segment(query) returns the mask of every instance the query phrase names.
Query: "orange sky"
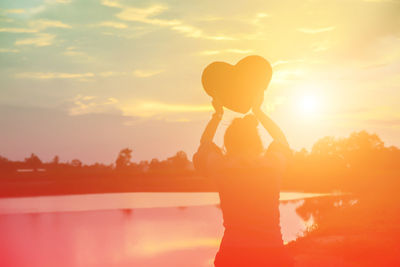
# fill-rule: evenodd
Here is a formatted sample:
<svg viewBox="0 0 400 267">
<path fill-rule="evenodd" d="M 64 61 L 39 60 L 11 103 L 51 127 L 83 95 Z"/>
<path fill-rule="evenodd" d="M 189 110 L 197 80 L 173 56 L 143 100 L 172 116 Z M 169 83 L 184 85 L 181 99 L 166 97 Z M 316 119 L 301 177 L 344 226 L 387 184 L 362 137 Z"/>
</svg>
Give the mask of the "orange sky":
<svg viewBox="0 0 400 267">
<path fill-rule="evenodd" d="M 57 153 L 63 161 L 78 158 L 88 163 L 98 161 L 108 163 L 114 161 L 121 148 L 132 147 L 135 160 L 167 157 L 179 150 L 185 150 L 191 156 L 198 144 L 200 135 L 210 114 L 210 99 L 201 88 L 200 76 L 204 67 L 213 61 L 225 61 L 233 64 L 245 56 L 253 54 L 264 56 L 272 63 L 274 72 L 271 84 L 266 93 L 263 109 L 282 126 L 293 148 L 309 147 L 319 138 L 327 135 L 346 136 L 353 131 L 365 129 L 378 134 L 389 145 L 400 145 L 400 111 L 400 22 L 398 18 L 400 2 L 395 0 L 303 1 L 223 1 L 179 2 L 174 1 L 48 0 L 2 1 L 0 5 L 0 75 L 2 82 L 0 93 L 0 114 L 1 130 L 0 155 L 19 160 L 33 152 L 48 161 Z M 220 144 L 223 130 L 236 114 L 227 111 L 217 138 Z M 265 144 L 271 140 L 263 133 Z"/>
</svg>

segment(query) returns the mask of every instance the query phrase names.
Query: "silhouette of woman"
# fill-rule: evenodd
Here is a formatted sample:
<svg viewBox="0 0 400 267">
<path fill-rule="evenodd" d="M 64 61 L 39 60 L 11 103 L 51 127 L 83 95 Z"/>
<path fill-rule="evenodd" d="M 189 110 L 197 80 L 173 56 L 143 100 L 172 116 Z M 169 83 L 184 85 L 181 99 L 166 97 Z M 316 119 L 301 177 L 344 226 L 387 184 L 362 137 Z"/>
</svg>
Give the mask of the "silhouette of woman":
<svg viewBox="0 0 400 267">
<path fill-rule="evenodd" d="M 206 127 L 201 139 L 199 148 L 192 159 L 196 168 L 205 175 L 214 179 L 218 188 L 225 229 L 219 250 L 214 261 L 215 266 L 292 266 L 292 259 L 286 254 L 283 244 L 279 221 L 279 181 L 290 153 L 289 145 L 281 129 L 268 117 L 260 109 L 263 99 L 263 94 L 257 98 L 252 108 L 253 114 L 240 118 L 235 118 L 225 132 L 224 139 L 225 153 L 213 143 L 213 138 L 223 115 L 223 107 L 215 98 L 212 102 L 215 112 Z M 257 128 L 259 121 L 274 139 L 265 152 Z"/>
</svg>

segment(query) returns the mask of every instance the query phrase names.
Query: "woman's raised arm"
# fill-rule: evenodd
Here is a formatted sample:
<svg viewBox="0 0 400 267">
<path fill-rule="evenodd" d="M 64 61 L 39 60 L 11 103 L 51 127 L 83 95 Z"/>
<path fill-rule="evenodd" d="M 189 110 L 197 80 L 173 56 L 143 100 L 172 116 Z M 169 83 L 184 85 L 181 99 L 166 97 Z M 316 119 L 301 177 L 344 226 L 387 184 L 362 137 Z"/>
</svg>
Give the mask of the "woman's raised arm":
<svg viewBox="0 0 400 267">
<path fill-rule="evenodd" d="M 202 135 L 200 142 L 200 144 L 204 144 L 207 143 L 212 142 L 216 132 L 218 126 L 222 118 L 223 114 L 223 106 L 215 99 L 213 99 L 212 104 L 215 110 L 215 112 L 212 116 L 212 117 L 208 123 Z"/>
<path fill-rule="evenodd" d="M 287 140 L 283 132 L 278 125 L 261 110 L 261 105 L 263 101 L 264 94 L 262 93 L 256 100 L 253 106 L 252 110 L 254 114 L 259 121 L 267 131 L 274 140 L 288 147 L 289 147 L 288 141 Z"/>
</svg>

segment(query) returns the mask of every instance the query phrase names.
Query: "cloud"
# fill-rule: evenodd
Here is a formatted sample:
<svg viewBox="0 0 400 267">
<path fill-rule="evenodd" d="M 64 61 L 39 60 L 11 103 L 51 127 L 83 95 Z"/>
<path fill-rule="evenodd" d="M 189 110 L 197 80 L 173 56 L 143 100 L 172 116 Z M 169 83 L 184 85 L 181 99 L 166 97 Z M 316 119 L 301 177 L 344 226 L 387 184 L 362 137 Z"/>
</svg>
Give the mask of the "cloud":
<svg viewBox="0 0 400 267">
<path fill-rule="evenodd" d="M 331 46 L 330 42 L 326 40 L 322 41 L 320 41 L 312 44 L 311 46 L 313 50 L 313 51 L 318 52 L 320 52 L 328 50 Z"/>
<path fill-rule="evenodd" d="M 154 25 L 162 27 L 167 27 L 172 30 L 180 33 L 188 37 L 195 38 L 200 38 L 214 40 L 235 40 L 237 39 L 229 36 L 221 35 L 208 35 L 203 32 L 200 28 L 187 24 L 179 20 L 173 19 L 164 19 L 156 18 L 156 16 L 161 14 L 168 9 L 166 6 L 157 4 L 144 8 L 140 8 L 128 6 L 124 6 L 118 2 L 114 1 L 105 0 L 101 3 L 106 6 L 118 8 L 122 10 L 116 14 L 116 17 L 122 20 L 127 21 L 138 22 L 146 24 Z"/>
<path fill-rule="evenodd" d="M 39 19 L 41 20 L 30 21 L 29 24 L 30 27 L 38 31 L 40 31 L 49 28 L 72 28 L 71 26 L 64 23 L 60 21 L 51 20 L 43 19 Z"/>
<path fill-rule="evenodd" d="M 58 79 L 74 79 L 91 78 L 95 76 L 95 74 L 90 72 L 86 73 L 69 73 L 49 72 L 23 72 L 25 73 L 20 73 L 15 76 L 18 78 L 24 78 L 41 80 Z"/>
<path fill-rule="evenodd" d="M 96 114 L 111 113 L 122 113 L 117 106 L 118 104 L 118 100 L 112 97 L 106 98 L 101 98 L 93 96 L 84 96 L 79 94 L 71 101 L 72 106 L 68 110 L 69 115 L 74 116 L 80 115 L 98 113 Z"/>
<path fill-rule="evenodd" d="M 274 67 L 282 65 L 297 63 L 301 63 L 305 61 L 301 59 L 297 59 L 295 60 L 278 60 L 271 64 L 273 68 Z"/>
<path fill-rule="evenodd" d="M 21 28 L 0 28 L 0 32 L 17 33 L 36 33 L 39 31 L 35 29 Z"/>
<path fill-rule="evenodd" d="M 117 113 L 126 116 L 142 117 L 143 118 L 156 116 L 158 115 L 190 113 L 208 112 L 213 109 L 210 104 L 203 105 L 173 104 L 150 100 L 135 100 L 135 102 L 127 105 L 123 104 L 113 97 L 107 97 L 107 98 L 95 96 L 86 96 L 79 94 L 70 101 L 70 106 L 68 110 L 69 115 L 79 115 L 97 113 Z M 182 119 L 178 120 L 182 122 Z"/>
<path fill-rule="evenodd" d="M 165 71 L 163 70 L 141 70 L 137 69 L 132 72 L 133 75 L 140 78 L 146 78 L 154 76 L 163 72 Z"/>
<path fill-rule="evenodd" d="M 305 71 L 300 69 L 287 69 L 285 70 L 278 70 L 274 71 L 274 73 L 272 77 L 272 83 L 276 83 L 280 84 L 284 83 L 288 83 L 300 80 L 304 75 L 305 73 Z"/>
<path fill-rule="evenodd" d="M 21 39 L 15 41 L 15 45 L 19 46 L 24 45 L 31 45 L 39 47 L 47 46 L 52 45 L 55 37 L 56 36 L 51 34 L 45 33 L 38 33 L 36 37 Z"/>
<path fill-rule="evenodd" d="M 114 0 L 103 0 L 101 1 L 102 5 L 110 7 L 118 8 L 122 8 L 123 6 L 118 2 L 120 1 Z"/>
<path fill-rule="evenodd" d="M 29 28 L 0 28 L 0 32 L 21 33 L 36 33 L 35 37 L 20 39 L 15 41 L 15 45 L 19 46 L 22 45 L 31 45 L 39 47 L 48 46 L 53 44 L 56 35 L 45 33 L 41 33 L 39 32 L 48 28 L 71 28 L 71 26 L 59 21 L 43 19 L 38 20 L 28 22 Z"/>
<path fill-rule="evenodd" d="M 266 13 L 257 13 L 256 16 L 256 18 L 263 18 L 270 17 L 270 15 Z"/>
<path fill-rule="evenodd" d="M 307 34 L 317 34 L 321 33 L 335 30 L 336 27 L 332 26 L 328 27 L 320 28 L 302 28 L 296 29 L 300 32 Z"/>
<path fill-rule="evenodd" d="M 149 117 L 162 114 L 162 115 L 166 114 L 175 113 L 187 113 L 208 112 L 213 109 L 210 104 L 204 105 L 198 105 L 178 104 L 162 103 L 164 102 L 147 100 L 145 101 L 137 101 L 133 104 L 128 105 L 124 106 L 121 106 L 121 111 L 122 109 L 124 115 L 130 116 Z"/>
<path fill-rule="evenodd" d="M 68 4 L 72 2 L 72 0 L 45 0 L 45 3 L 48 4 Z"/>
<path fill-rule="evenodd" d="M 154 5 L 147 8 L 139 8 L 127 7 L 123 8 L 121 12 L 117 14 L 117 17 L 122 20 L 131 21 L 141 22 L 143 23 L 156 25 L 163 26 L 168 26 L 179 25 L 182 23 L 177 20 L 168 20 L 152 18 L 157 15 L 168 9 L 164 6 L 160 5 Z"/>
<path fill-rule="evenodd" d="M 99 22 L 98 26 L 105 27 L 109 27 L 119 29 L 124 29 L 129 27 L 126 24 L 118 22 L 110 21 L 105 21 L 100 23 Z"/>
<path fill-rule="evenodd" d="M 1 10 L 8 14 L 22 14 L 26 12 L 24 9 L 3 9 L 5 10 Z"/>
<path fill-rule="evenodd" d="M 93 60 L 94 59 L 93 57 L 89 55 L 85 52 L 78 50 L 78 48 L 74 46 L 70 46 L 65 49 L 67 50 L 63 52 L 64 55 L 72 57 L 76 57 L 74 58 L 81 61 L 89 60 Z"/>
<path fill-rule="evenodd" d="M 226 36 L 212 36 L 204 34 L 202 30 L 198 28 L 192 26 L 179 23 L 180 24 L 172 27 L 171 28 L 171 29 L 178 32 L 183 34 L 188 37 L 196 38 L 200 38 L 214 40 L 235 40 L 237 39 L 232 37 Z"/>
<path fill-rule="evenodd" d="M 176 25 L 178 26 L 173 26 L 171 29 L 184 34 L 189 37 L 198 38 L 202 37 L 203 36 L 203 32 L 199 29 L 188 25 Z"/>
<path fill-rule="evenodd" d="M 255 25 L 260 26 L 260 25 L 263 20 L 264 19 L 269 17 L 271 16 L 267 13 L 259 12 L 261 13 L 257 13 L 254 19 L 253 18 L 250 22 Z"/>
<path fill-rule="evenodd" d="M 377 3 L 397 3 L 396 0 L 363 0 L 364 2 Z"/>
<path fill-rule="evenodd" d="M 67 52 L 66 50 L 63 54 L 69 56 L 77 56 L 81 57 L 83 56 L 87 57 L 86 53 L 79 51 L 75 50 L 75 48 L 72 48 L 71 47 L 67 48 Z"/>
<path fill-rule="evenodd" d="M 206 50 L 201 52 L 202 55 L 214 55 L 224 53 L 244 54 L 249 54 L 254 52 L 253 50 L 249 49 L 225 49 L 223 50 Z"/>
<path fill-rule="evenodd" d="M 63 79 L 76 79 L 82 81 L 89 81 L 88 78 L 103 77 L 107 78 L 112 77 L 128 75 L 130 72 L 119 71 L 115 71 L 109 70 L 111 71 L 105 71 L 97 73 L 90 72 L 82 73 L 75 73 L 53 72 L 24 72 L 16 74 L 17 78 L 31 79 L 40 80 Z M 165 70 L 136 70 L 131 73 L 135 76 L 142 78 L 147 78 L 159 74 Z M 75 51 L 76 47 L 69 47 L 64 54 L 68 55 L 87 56 L 84 52 Z M 1 50 L 0 48 L 0 52 L 12 52 L 7 49 Z M 92 81 L 92 79 L 89 80 Z"/>
<path fill-rule="evenodd" d="M 18 78 L 30 79 L 41 80 L 64 79 L 76 79 L 80 81 L 89 81 L 88 79 L 99 77 L 113 77 L 127 75 L 127 72 L 109 71 L 103 71 L 105 72 L 94 73 L 90 72 L 82 73 L 74 73 L 52 72 L 25 72 L 16 74 L 17 79 Z M 154 70 L 153 73 L 147 72 L 142 73 L 142 75 L 150 75 L 154 73 Z M 69 47 L 73 49 L 68 51 L 63 54 L 69 52 L 74 52 L 75 47 Z M 82 53 L 83 55 L 87 54 Z M 143 76 L 148 77 L 150 76 Z"/>
<path fill-rule="evenodd" d="M 19 50 L 17 49 L 10 49 L 0 48 L 0 53 L 19 53 Z"/>
<path fill-rule="evenodd" d="M 125 72 L 107 71 L 104 71 L 106 72 L 102 72 L 98 74 L 99 76 L 104 77 L 112 77 L 124 75 L 128 74 Z"/>
<path fill-rule="evenodd" d="M 42 12 L 47 9 L 47 7 L 51 5 L 62 4 L 68 4 L 72 2 L 72 0 L 45 0 L 42 5 L 26 9 L 7 9 L 1 10 L 8 14 L 23 14 L 34 15 Z"/>
</svg>

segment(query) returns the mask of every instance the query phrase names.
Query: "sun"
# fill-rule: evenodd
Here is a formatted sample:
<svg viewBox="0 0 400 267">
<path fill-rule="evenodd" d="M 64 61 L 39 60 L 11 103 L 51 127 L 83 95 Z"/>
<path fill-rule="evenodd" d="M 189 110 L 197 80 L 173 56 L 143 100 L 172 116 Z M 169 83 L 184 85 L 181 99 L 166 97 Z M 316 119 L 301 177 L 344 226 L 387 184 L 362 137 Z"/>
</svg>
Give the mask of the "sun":
<svg viewBox="0 0 400 267">
<path fill-rule="evenodd" d="M 299 103 L 299 108 L 300 112 L 306 115 L 311 115 L 314 113 L 318 111 L 318 101 L 316 96 L 314 95 L 305 95 L 301 97 Z"/>
<path fill-rule="evenodd" d="M 308 120 L 312 119 L 313 120 L 321 116 L 324 108 L 323 98 L 323 92 L 326 91 L 326 85 L 323 83 L 318 83 L 312 82 L 314 83 L 302 83 L 297 85 L 294 89 L 293 100 L 292 105 L 293 111 L 296 115 L 298 117 Z"/>
</svg>

